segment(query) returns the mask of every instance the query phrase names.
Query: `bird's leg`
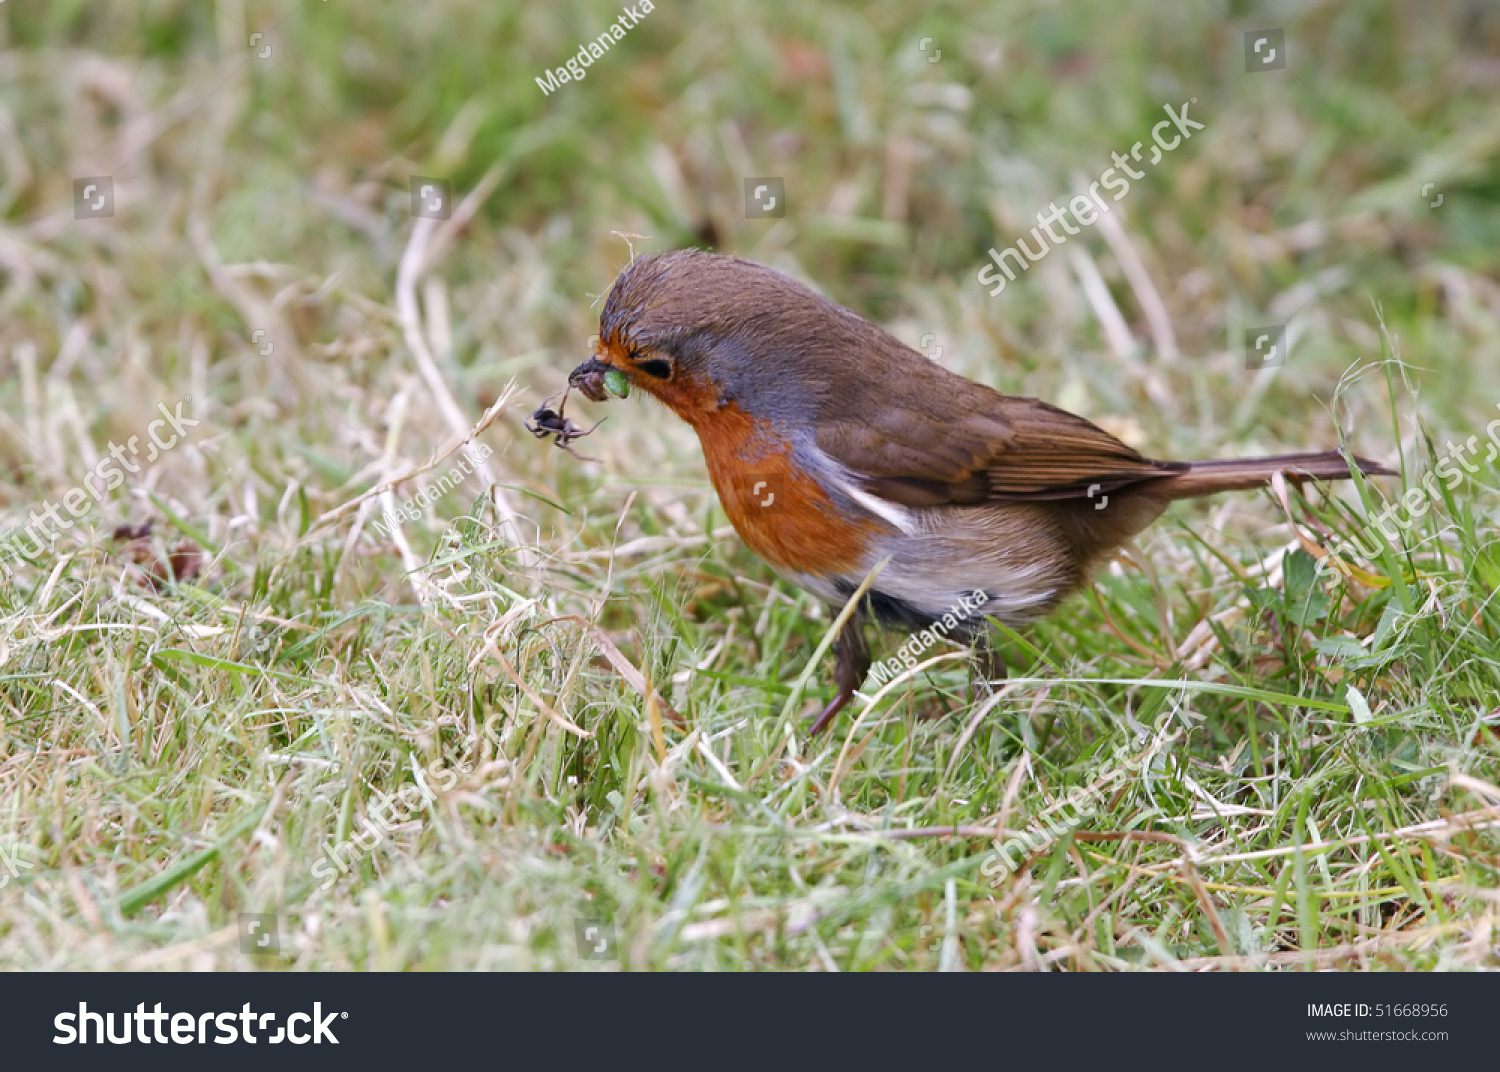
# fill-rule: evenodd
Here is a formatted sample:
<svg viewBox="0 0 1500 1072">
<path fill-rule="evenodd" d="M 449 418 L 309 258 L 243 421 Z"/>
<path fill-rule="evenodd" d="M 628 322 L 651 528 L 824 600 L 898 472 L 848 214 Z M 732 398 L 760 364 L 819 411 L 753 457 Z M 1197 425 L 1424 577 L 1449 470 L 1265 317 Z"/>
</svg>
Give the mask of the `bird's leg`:
<svg viewBox="0 0 1500 1072">
<path fill-rule="evenodd" d="M 871 660 L 863 633 L 863 616 L 856 612 L 845 624 L 834 644 L 835 666 L 834 673 L 838 692 L 814 723 L 809 732 L 809 736 L 818 736 L 852 698 L 856 689 L 863 684 L 871 666 Z"/>
<path fill-rule="evenodd" d="M 978 702 L 981 682 L 989 692 L 989 687 L 995 682 L 1004 680 L 1007 676 L 1007 669 L 1001 655 L 994 647 L 987 633 L 981 635 L 974 644 L 969 694 L 971 704 Z"/>
</svg>

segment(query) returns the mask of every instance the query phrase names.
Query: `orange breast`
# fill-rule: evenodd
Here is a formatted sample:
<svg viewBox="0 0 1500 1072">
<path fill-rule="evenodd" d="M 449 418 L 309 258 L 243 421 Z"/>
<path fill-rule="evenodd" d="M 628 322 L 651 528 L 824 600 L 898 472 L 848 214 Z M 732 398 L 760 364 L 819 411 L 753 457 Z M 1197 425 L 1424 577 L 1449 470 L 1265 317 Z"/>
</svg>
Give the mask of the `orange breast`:
<svg viewBox="0 0 1500 1072">
<path fill-rule="evenodd" d="M 856 572 L 862 568 L 870 539 L 887 529 L 884 522 L 866 514 L 851 517 L 841 513 L 821 487 L 794 464 L 789 441 L 733 404 L 710 413 L 701 412 L 691 421 L 700 438 L 710 476 L 731 523 L 751 550 L 771 564 L 792 571 L 821 575 Z"/>
</svg>

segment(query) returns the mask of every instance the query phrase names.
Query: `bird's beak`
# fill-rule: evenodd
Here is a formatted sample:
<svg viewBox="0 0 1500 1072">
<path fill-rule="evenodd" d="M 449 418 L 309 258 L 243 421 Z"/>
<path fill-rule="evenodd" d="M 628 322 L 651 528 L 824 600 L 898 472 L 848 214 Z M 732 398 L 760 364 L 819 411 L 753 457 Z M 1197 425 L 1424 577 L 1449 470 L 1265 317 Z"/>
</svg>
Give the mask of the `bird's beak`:
<svg viewBox="0 0 1500 1072">
<path fill-rule="evenodd" d="M 594 356 L 571 371 L 569 378 L 569 385 L 577 389 L 587 398 L 596 402 L 604 401 L 608 396 L 604 384 L 604 377 L 613 367 Z"/>
</svg>

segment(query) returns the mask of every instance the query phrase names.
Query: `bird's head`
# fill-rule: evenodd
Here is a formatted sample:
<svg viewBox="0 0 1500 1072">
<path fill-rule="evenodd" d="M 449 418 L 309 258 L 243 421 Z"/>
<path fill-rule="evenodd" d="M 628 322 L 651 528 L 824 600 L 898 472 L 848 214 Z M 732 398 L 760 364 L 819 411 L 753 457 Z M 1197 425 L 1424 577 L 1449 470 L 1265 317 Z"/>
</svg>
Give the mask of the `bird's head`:
<svg viewBox="0 0 1500 1072">
<path fill-rule="evenodd" d="M 570 374 L 570 384 L 595 401 L 606 398 L 605 376 L 616 369 L 630 385 L 656 398 L 694 425 L 729 405 L 767 419 L 808 419 L 843 377 L 860 372 L 844 367 L 884 348 L 872 335 L 901 346 L 874 326 L 775 269 L 737 258 L 687 250 L 640 257 L 620 274 L 604 302 L 595 354 Z"/>
</svg>

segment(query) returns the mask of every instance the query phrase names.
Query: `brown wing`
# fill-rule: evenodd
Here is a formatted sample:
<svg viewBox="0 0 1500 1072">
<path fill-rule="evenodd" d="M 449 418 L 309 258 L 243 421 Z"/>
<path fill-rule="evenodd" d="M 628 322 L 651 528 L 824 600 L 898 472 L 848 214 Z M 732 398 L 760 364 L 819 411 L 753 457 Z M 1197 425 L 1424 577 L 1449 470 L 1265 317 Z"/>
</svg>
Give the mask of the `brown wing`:
<svg viewBox="0 0 1500 1072">
<path fill-rule="evenodd" d="M 907 386 L 900 391 L 869 382 L 849 384 L 824 405 L 815 439 L 818 447 L 863 479 L 866 490 L 892 502 L 912 506 L 1077 498 L 1181 471 L 1186 465 L 1152 461 L 1085 419 L 1035 399 L 1009 397 L 943 370 L 908 350 L 912 361 L 896 358 L 900 373 L 891 379 Z M 855 421 L 851 414 L 880 414 L 877 423 Z"/>
</svg>

